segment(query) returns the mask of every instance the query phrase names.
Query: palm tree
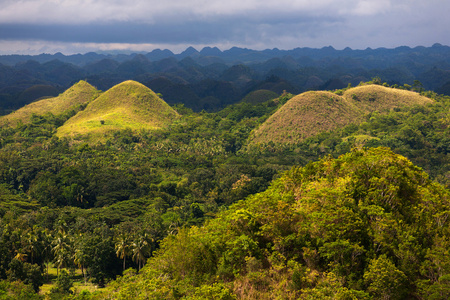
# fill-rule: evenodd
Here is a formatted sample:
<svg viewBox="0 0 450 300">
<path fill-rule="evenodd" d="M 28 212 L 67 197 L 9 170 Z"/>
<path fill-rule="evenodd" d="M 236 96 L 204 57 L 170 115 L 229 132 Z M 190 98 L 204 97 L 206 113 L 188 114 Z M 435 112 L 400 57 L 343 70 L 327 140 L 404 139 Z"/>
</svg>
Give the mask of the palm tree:
<svg viewBox="0 0 450 300">
<path fill-rule="evenodd" d="M 129 254 L 130 246 L 130 241 L 129 236 L 123 233 L 121 234 L 116 239 L 115 248 L 117 257 L 123 259 L 123 270 L 125 270 L 126 264 L 126 258 Z"/>
<path fill-rule="evenodd" d="M 68 235 L 63 232 L 64 231 L 59 231 L 56 236 L 56 237 L 53 241 L 53 246 L 52 250 L 54 254 L 55 260 L 55 262 L 57 266 L 57 274 L 59 274 L 59 270 L 67 264 L 68 260 L 68 256 L 70 252 L 70 246 L 69 239 Z"/>
<path fill-rule="evenodd" d="M 42 249 L 41 250 L 42 239 L 41 235 L 42 236 L 41 232 L 38 227 L 34 225 L 32 230 L 28 231 L 26 235 L 25 236 L 25 245 L 26 243 L 25 250 L 30 254 L 31 260 L 31 264 L 35 263 L 34 262 L 35 255 L 37 255 Z"/>
<path fill-rule="evenodd" d="M 137 264 L 138 262 L 138 273 L 145 262 L 146 258 L 146 257 L 151 251 L 151 246 L 148 242 L 152 242 L 152 239 L 148 237 L 147 233 L 143 233 L 136 237 L 135 241 L 132 244 L 132 250 L 133 254 L 132 258 Z"/>
<path fill-rule="evenodd" d="M 23 262 L 26 261 L 28 255 L 24 253 L 18 252 L 17 252 L 16 256 L 13 258 L 19 260 Z"/>
<path fill-rule="evenodd" d="M 52 236 L 50 232 L 46 229 L 45 230 L 42 235 L 42 252 L 44 259 L 44 263 L 46 266 L 47 272 L 46 276 L 48 281 L 49 269 L 49 263 L 52 257 L 51 258 L 52 246 Z"/>
<path fill-rule="evenodd" d="M 87 258 L 87 256 L 84 251 L 84 243 L 83 234 L 81 233 L 80 232 L 79 237 L 75 243 L 74 242 L 73 260 L 74 264 L 81 269 L 84 280 L 86 286 L 87 280 L 87 274 L 85 271 L 85 266 Z"/>
</svg>

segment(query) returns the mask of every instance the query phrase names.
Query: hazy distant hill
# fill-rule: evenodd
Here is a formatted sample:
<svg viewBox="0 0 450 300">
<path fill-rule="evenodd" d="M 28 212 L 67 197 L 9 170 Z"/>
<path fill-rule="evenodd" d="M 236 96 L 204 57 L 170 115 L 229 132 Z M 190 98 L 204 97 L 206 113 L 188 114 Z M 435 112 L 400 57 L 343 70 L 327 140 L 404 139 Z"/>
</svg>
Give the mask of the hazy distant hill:
<svg viewBox="0 0 450 300">
<path fill-rule="evenodd" d="M 22 94 L 29 88 L 38 85 L 44 85 L 63 91 L 80 80 L 85 80 L 102 90 L 106 90 L 119 83 L 128 80 L 134 80 L 144 84 L 157 93 L 161 93 L 167 103 L 182 103 L 196 111 L 203 110 L 216 111 L 230 104 L 239 102 L 244 96 L 253 91 L 264 89 L 280 94 L 285 90 L 290 93 L 296 94 L 310 90 L 330 90 L 344 88 L 350 83 L 354 86 L 377 77 L 391 85 L 413 84 L 418 79 L 426 90 L 450 93 L 447 87 L 450 83 L 450 47 L 436 44 L 431 47 L 400 47 L 392 49 L 380 48 L 376 49 L 354 50 L 347 48 L 342 50 L 326 47 L 320 49 L 304 48 L 297 48 L 289 50 L 271 49 L 260 51 L 235 47 L 222 51 L 220 49 L 207 47 L 199 51 L 191 46 L 178 55 L 168 50 L 154 50 L 148 53 L 120 54 L 103 54 L 89 53 L 81 55 L 45 54 L 33 56 L 13 55 L 0 56 L 0 110 L 17 109 L 42 96 L 54 96 L 54 94 L 42 95 Z M 171 82 L 160 90 L 148 83 L 161 77 Z M 228 86 L 230 93 L 217 93 L 217 86 Z"/>
<path fill-rule="evenodd" d="M 76 115 L 68 120 L 62 127 L 58 128 L 57 136 L 72 136 L 89 134 L 99 137 L 117 130 L 129 128 L 133 130 L 144 129 L 156 129 L 167 125 L 171 123 L 180 116 L 168 104 L 161 99 L 151 90 L 138 82 L 132 81 L 126 81 L 115 86 L 104 93 L 93 101 L 89 103 L 85 110 L 81 111 Z"/>
<path fill-rule="evenodd" d="M 80 81 L 74 85 L 63 93 L 56 97 L 41 100 L 31 103 L 16 111 L 6 116 L 0 117 L 0 124 L 7 124 L 14 126 L 21 122 L 24 124 L 30 122 L 30 118 L 33 114 L 40 115 L 51 113 L 55 115 L 60 114 L 72 109 L 76 109 L 81 105 L 86 104 L 96 98 L 101 93 L 97 89 L 85 81 Z"/>
<path fill-rule="evenodd" d="M 366 65 L 370 64 L 380 66 L 382 62 L 384 68 L 388 67 L 393 62 L 402 63 L 413 60 L 420 64 L 428 64 L 442 59 L 448 64 L 448 54 L 450 50 L 449 46 L 439 44 L 435 44 L 431 47 L 427 47 L 419 46 L 413 48 L 405 46 L 390 49 L 386 48 L 369 48 L 362 50 L 355 50 L 348 48 L 341 50 L 336 49 L 330 46 L 321 48 L 310 48 L 306 47 L 287 50 L 281 50 L 276 48 L 259 51 L 245 48 L 234 47 L 223 51 L 217 48 L 206 47 L 199 51 L 193 47 L 189 47 L 178 55 L 167 49 L 163 50 L 157 49 L 147 53 L 143 52 L 130 54 L 100 54 L 91 52 L 86 54 L 64 55 L 60 53 L 53 54 L 27 55 L 0 55 L 0 63 L 6 65 L 13 66 L 18 63 L 33 60 L 41 63 L 45 63 L 54 60 L 58 60 L 63 62 L 81 66 L 105 59 L 111 59 L 119 62 L 123 62 L 129 60 L 138 55 L 144 55 L 151 61 L 156 61 L 167 58 L 173 57 L 179 60 L 189 57 L 199 61 L 205 57 L 214 57 L 227 64 L 252 63 L 259 63 L 268 61 L 274 58 L 280 58 L 284 61 L 286 57 L 291 57 L 296 60 L 301 59 L 304 63 L 306 58 L 311 58 L 310 63 L 314 60 L 331 59 L 342 59 L 353 58 L 358 59 L 361 65 Z"/>
<path fill-rule="evenodd" d="M 278 94 L 275 93 L 269 90 L 260 89 L 262 90 L 257 90 L 250 93 L 245 96 L 242 100 L 242 102 L 253 104 L 262 103 L 272 99 L 278 98 Z"/>
<path fill-rule="evenodd" d="M 279 143 L 295 143 L 324 131 L 332 130 L 353 123 L 358 123 L 362 121 L 365 114 L 376 111 L 383 112 L 396 107 L 427 104 L 432 102 L 432 100 L 415 92 L 390 88 L 377 85 L 365 85 L 346 90 L 341 97 L 333 92 L 321 91 L 312 91 L 301 94 L 291 99 L 255 131 L 251 140 L 251 144 L 266 143 L 270 142 Z"/>
</svg>

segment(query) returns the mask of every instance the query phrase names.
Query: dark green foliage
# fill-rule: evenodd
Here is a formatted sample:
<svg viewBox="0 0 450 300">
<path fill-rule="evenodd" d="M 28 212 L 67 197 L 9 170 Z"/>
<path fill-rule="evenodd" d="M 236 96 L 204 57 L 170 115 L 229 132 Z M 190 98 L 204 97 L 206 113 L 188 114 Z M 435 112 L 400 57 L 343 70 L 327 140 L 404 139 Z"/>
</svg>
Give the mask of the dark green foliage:
<svg viewBox="0 0 450 300">
<path fill-rule="evenodd" d="M 44 281 L 44 278 L 42 273 L 42 269 L 36 264 L 32 264 L 25 262 L 20 261 L 22 260 L 17 259 L 13 259 L 9 264 L 9 269 L 7 272 L 8 276 L 8 280 L 13 281 L 22 281 L 26 284 L 30 284 L 33 288 L 35 292 L 39 292 L 39 287 L 43 285 Z"/>
<path fill-rule="evenodd" d="M 154 281 L 164 277 L 173 279 L 170 285 L 175 285 L 180 296 L 191 297 L 199 286 L 216 282 L 233 282 L 234 292 L 240 297 L 269 298 L 275 294 L 311 299 L 336 295 L 339 299 L 374 298 L 404 299 L 422 295 L 446 295 L 445 283 L 449 274 L 447 268 L 449 261 L 447 239 L 429 237 L 449 234 L 447 220 L 450 211 L 450 196 L 447 190 L 430 180 L 424 172 L 405 158 L 397 155 L 385 148 L 371 149 L 357 149 L 337 159 L 326 158 L 302 168 L 294 168 L 275 181 L 269 189 L 237 203 L 201 228 L 194 227 L 180 231 L 176 237 L 171 237 L 164 240 L 159 251 L 149 262 L 140 277 L 126 284 L 125 291 L 141 280 Z M 136 298 L 152 291 L 137 291 Z M 248 292 L 239 291 L 239 286 Z"/>
<path fill-rule="evenodd" d="M 59 274 L 54 287 L 51 291 L 52 294 L 70 294 L 72 293 L 71 289 L 73 286 L 73 282 L 71 279 L 69 274 L 64 270 L 63 271 L 62 269 L 61 274 Z"/>
<path fill-rule="evenodd" d="M 37 300 L 44 299 L 44 296 L 38 295 L 33 289 L 31 285 L 27 285 L 20 281 L 11 282 L 0 280 L 0 298 L 6 300 L 14 300 L 18 299 L 29 300 Z"/>
<path fill-rule="evenodd" d="M 82 262 L 91 278 L 93 282 L 102 287 L 105 285 L 106 281 L 112 278 L 120 272 L 120 261 L 116 256 L 115 251 L 115 247 L 113 239 L 113 234 L 109 228 L 105 226 L 100 226 L 95 228 L 92 234 L 88 233 L 84 234 L 78 244 L 78 249 L 83 256 Z"/>
<path fill-rule="evenodd" d="M 368 292 L 377 298 L 382 299 L 405 299 L 408 292 L 407 285 L 407 278 L 403 272 L 397 269 L 395 265 L 385 256 L 380 256 L 380 257 L 371 261 L 367 270 L 364 274 L 364 279 Z"/>
</svg>

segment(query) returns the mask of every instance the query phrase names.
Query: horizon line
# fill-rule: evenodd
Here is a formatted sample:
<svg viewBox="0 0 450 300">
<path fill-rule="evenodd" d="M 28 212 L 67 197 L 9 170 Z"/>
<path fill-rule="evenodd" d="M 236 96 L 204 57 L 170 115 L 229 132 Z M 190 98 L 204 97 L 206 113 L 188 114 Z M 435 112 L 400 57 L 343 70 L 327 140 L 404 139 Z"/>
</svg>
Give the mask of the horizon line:
<svg viewBox="0 0 450 300">
<path fill-rule="evenodd" d="M 38 54 L 26 54 L 14 52 L 2 55 L 0 50 L 0 56 L 30 56 L 53 55 L 73 56 L 94 53 L 100 55 L 118 55 L 149 54 L 155 51 L 169 51 L 174 55 L 180 55 L 192 49 L 199 53 L 207 49 L 215 50 L 216 49 L 222 53 L 230 51 L 233 49 L 238 49 L 252 51 L 256 52 L 273 51 L 287 52 L 299 49 L 322 50 L 328 49 L 338 51 L 359 51 L 378 50 L 382 49 L 387 50 L 394 50 L 400 48 L 407 48 L 411 49 L 422 48 L 445 47 L 449 47 L 449 45 L 444 45 L 437 42 L 430 46 L 425 46 L 421 45 L 411 46 L 404 45 L 393 47 L 385 47 L 381 46 L 375 48 L 371 47 L 361 48 L 353 48 L 349 47 L 341 48 L 336 48 L 331 45 L 320 47 L 310 47 L 306 46 L 302 47 L 297 47 L 289 49 L 281 49 L 277 47 L 261 49 L 261 50 L 238 46 L 232 46 L 226 50 L 222 50 L 217 46 L 203 46 L 196 48 L 196 46 L 187 46 L 183 51 L 179 52 L 166 48 L 155 48 L 149 51 L 145 50 L 121 49 L 102 50 L 100 49 L 83 52 L 81 51 L 76 53 L 68 54 L 63 51 L 47 52 L 42 52 Z"/>
</svg>

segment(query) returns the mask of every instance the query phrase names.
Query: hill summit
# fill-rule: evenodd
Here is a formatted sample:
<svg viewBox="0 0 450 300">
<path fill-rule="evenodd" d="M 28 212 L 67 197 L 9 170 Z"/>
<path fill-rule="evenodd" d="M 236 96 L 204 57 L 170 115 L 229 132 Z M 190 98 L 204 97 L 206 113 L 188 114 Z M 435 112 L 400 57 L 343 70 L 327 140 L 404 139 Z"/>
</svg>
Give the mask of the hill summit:
<svg viewBox="0 0 450 300">
<path fill-rule="evenodd" d="M 49 98 L 40 100 L 29 104 L 8 115 L 4 116 L 0 118 L 0 124 L 4 125 L 8 124 L 9 125 L 14 126 L 21 122 L 25 124 L 31 122 L 31 117 L 33 114 L 40 115 L 51 113 L 57 115 L 73 109 L 78 110 L 80 105 L 86 104 L 96 98 L 101 92 L 85 81 L 81 80 L 68 89 L 63 93 L 56 97 Z"/>
<path fill-rule="evenodd" d="M 381 112 L 403 106 L 422 105 L 430 103 L 434 101 L 413 91 L 402 90 L 376 85 L 364 85 L 346 90 L 342 95 L 326 91 L 309 91 L 296 96 L 291 99 L 261 125 L 253 134 L 251 138 L 250 145 L 262 144 L 270 142 L 279 143 L 295 143 L 325 131 L 329 131 L 353 123 L 359 123 L 363 121 L 366 114 L 377 111 Z"/>
<path fill-rule="evenodd" d="M 418 296 L 424 299 L 448 299 L 449 292 L 448 223 L 450 195 L 448 190 L 429 179 L 427 174 L 407 159 L 385 148 L 356 149 L 336 159 L 328 157 L 301 168 L 295 167 L 274 181 L 266 191 L 251 196 L 234 204 L 201 227 L 185 228 L 161 241 L 160 247 L 137 276 L 124 275 L 104 298 L 161 299 L 274 299 L 274 294 L 279 299 L 412 299 Z M 174 298 L 173 290 L 182 291 Z M 225 295 L 217 298 L 212 295 Z"/>
<path fill-rule="evenodd" d="M 133 130 L 144 129 L 155 129 L 163 127 L 171 123 L 179 117 L 178 113 L 169 106 L 165 101 L 160 98 L 151 90 L 145 86 L 137 82 L 129 80 L 121 83 L 111 88 L 93 101 L 83 110 L 70 119 L 56 131 L 58 136 L 72 136 L 90 134 L 95 136 L 100 135 L 104 135 L 114 131 L 128 128 Z"/>
</svg>

